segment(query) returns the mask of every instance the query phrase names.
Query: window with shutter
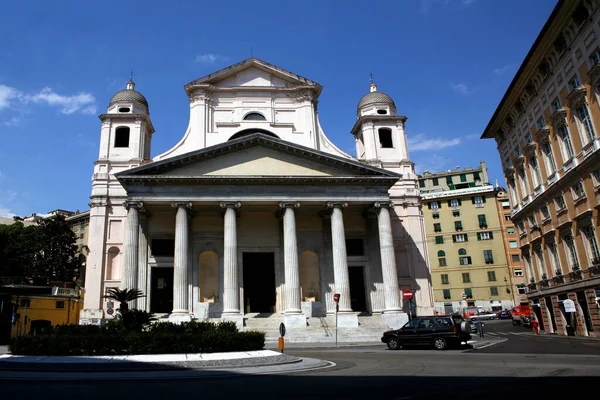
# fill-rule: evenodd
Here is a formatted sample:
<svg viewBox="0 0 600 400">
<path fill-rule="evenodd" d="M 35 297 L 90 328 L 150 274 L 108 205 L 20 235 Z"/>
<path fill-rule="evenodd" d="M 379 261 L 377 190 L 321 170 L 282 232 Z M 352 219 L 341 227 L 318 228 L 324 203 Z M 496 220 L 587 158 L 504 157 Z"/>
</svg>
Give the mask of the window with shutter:
<svg viewBox="0 0 600 400">
<path fill-rule="evenodd" d="M 478 219 L 480 228 L 487 228 L 487 226 L 486 215 L 482 214 L 480 214 L 479 216 L 478 214 Z"/>
<path fill-rule="evenodd" d="M 462 224 L 462 222 L 460 221 L 456 221 L 454 222 L 455 226 L 455 230 L 457 231 L 461 231 L 463 229 Z"/>
</svg>

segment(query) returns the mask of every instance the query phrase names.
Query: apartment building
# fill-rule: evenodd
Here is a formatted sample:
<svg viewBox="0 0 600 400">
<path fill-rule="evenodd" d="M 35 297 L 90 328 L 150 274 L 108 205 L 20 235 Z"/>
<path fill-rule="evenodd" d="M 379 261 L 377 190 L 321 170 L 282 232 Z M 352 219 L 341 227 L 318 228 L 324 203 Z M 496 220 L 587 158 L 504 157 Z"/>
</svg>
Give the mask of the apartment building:
<svg viewBox="0 0 600 400">
<path fill-rule="evenodd" d="M 426 171 L 418 178 L 423 201 L 424 217 L 436 311 L 441 313 L 462 312 L 464 308 L 476 306 L 488 311 L 496 311 L 512 308 L 514 304 L 512 294 L 513 289 L 507 263 L 506 254 L 497 205 L 498 190 L 489 183 L 485 162 L 481 162 L 480 167 L 450 170 L 446 172 L 433 173 Z"/>
<path fill-rule="evenodd" d="M 511 283 L 510 287 L 513 297 L 514 305 L 527 305 L 528 301 L 526 295 L 527 293 L 526 282 L 521 261 L 520 250 L 518 247 L 518 237 L 512 219 L 512 212 L 507 190 L 501 188 L 497 188 L 497 194 L 496 198 L 497 204 L 498 216 L 504 244 L 505 253 L 507 258 L 508 270 Z"/>
<path fill-rule="evenodd" d="M 561 1 L 557 4 L 519 69 L 481 137 L 496 139 L 506 179 L 512 211 L 512 220 L 517 229 L 517 244 L 523 264 L 523 271 L 527 280 L 527 298 L 541 326 L 546 332 L 566 335 L 597 336 L 600 331 L 600 314 L 598 304 L 600 297 L 600 253 L 598 242 L 600 175 L 600 51 L 600 1 Z"/>
</svg>

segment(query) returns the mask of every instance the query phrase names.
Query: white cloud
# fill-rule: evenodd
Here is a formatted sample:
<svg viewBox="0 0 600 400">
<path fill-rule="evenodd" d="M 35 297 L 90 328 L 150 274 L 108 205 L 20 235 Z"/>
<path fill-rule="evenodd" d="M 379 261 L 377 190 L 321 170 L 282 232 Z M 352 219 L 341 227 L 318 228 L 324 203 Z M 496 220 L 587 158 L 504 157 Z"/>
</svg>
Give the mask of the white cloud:
<svg viewBox="0 0 600 400">
<path fill-rule="evenodd" d="M 423 14 L 427 14 L 435 4 L 439 4 L 443 3 L 443 5 L 447 5 L 451 3 L 457 4 L 456 3 L 456 1 L 450 0 L 420 0 L 419 11 L 419 12 Z M 460 0 L 460 3 L 465 6 L 471 5 L 471 4 L 475 2 L 475 0 Z"/>
<path fill-rule="evenodd" d="M 96 98 L 89 93 L 79 93 L 75 95 L 67 96 L 58 94 L 48 87 L 44 87 L 39 93 L 32 95 L 28 95 L 24 97 L 25 101 L 26 102 L 30 101 L 34 103 L 44 103 L 51 106 L 61 107 L 61 112 L 64 114 L 69 115 L 82 109 L 88 110 L 90 106 L 94 107 L 94 113 L 95 111 L 94 105 Z"/>
<path fill-rule="evenodd" d="M 466 95 L 467 95 L 473 92 L 473 90 L 469 88 L 467 84 L 461 83 L 450 83 L 450 87 L 455 91 L 461 94 Z"/>
<path fill-rule="evenodd" d="M 14 108 L 19 105 L 36 104 L 44 104 L 53 107 L 59 107 L 62 114 L 69 115 L 79 111 L 84 114 L 94 114 L 96 111 L 95 98 L 91 93 L 83 92 L 72 95 L 65 95 L 54 92 L 52 88 L 46 87 L 35 93 L 25 93 L 15 88 L 0 83 L 0 111 L 6 108 Z M 0 124 L 7 126 L 17 126 L 22 117 L 12 117 L 7 120 L 0 122 Z M 19 106 L 21 114 L 24 110 Z"/>
<path fill-rule="evenodd" d="M 421 174 L 425 171 L 429 171 L 433 173 L 444 171 L 452 165 L 452 161 L 448 157 L 437 154 L 431 154 L 422 158 L 417 158 L 414 160 L 415 164 L 415 169 L 418 174 Z"/>
<path fill-rule="evenodd" d="M 10 208 L 5 207 L 0 204 L 0 217 L 11 218 L 16 215 L 9 209 Z"/>
<path fill-rule="evenodd" d="M 514 65 L 512 64 L 508 64 L 508 65 L 498 68 L 494 69 L 494 71 L 493 72 L 497 75 L 502 75 L 513 68 Z"/>
<path fill-rule="evenodd" d="M 414 152 L 419 151 L 438 150 L 459 145 L 463 139 L 461 137 L 449 138 L 450 139 L 442 138 L 429 138 L 424 134 L 419 134 L 408 138 L 408 143 L 409 151 Z"/>
<path fill-rule="evenodd" d="M 21 117 L 11 117 L 10 119 L 0 122 L 1 125 L 8 126 L 18 126 L 21 120 Z"/>
<path fill-rule="evenodd" d="M 13 100 L 19 96 L 19 92 L 14 88 L 7 86 L 3 84 L 0 84 L 0 110 L 7 108 L 10 106 L 12 100 Z"/>
<path fill-rule="evenodd" d="M 198 63 L 207 64 L 211 64 L 215 62 L 219 59 L 222 59 L 223 57 L 219 55 L 211 53 L 207 53 L 205 54 L 197 55 L 194 62 Z"/>
</svg>

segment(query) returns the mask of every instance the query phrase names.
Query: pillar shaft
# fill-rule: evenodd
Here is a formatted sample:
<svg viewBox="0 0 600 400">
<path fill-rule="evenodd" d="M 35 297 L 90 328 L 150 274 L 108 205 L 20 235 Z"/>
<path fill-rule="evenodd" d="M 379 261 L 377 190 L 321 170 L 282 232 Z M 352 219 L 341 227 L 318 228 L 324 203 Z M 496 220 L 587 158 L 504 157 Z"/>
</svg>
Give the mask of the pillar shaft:
<svg viewBox="0 0 600 400">
<path fill-rule="evenodd" d="M 376 203 L 375 206 L 378 210 L 378 225 L 381 261 L 383 278 L 385 295 L 385 312 L 398 312 L 402 311 L 396 264 L 390 214 L 389 210 L 390 204 Z"/>
<path fill-rule="evenodd" d="M 221 203 L 221 207 L 225 210 L 224 215 L 224 284 L 223 315 L 233 315 L 240 314 L 239 285 L 237 254 L 237 220 L 236 209 L 240 207 L 240 202 L 234 203 Z"/>
<path fill-rule="evenodd" d="M 188 295 L 188 275 L 189 261 L 188 257 L 189 251 L 189 239 L 188 216 L 188 210 L 191 209 L 191 203 L 176 203 L 172 205 L 177 209 L 176 217 L 175 236 L 174 276 L 173 297 L 173 314 L 189 314 Z"/>
<path fill-rule="evenodd" d="M 300 284 L 298 258 L 296 225 L 294 208 L 298 207 L 300 203 L 281 203 L 280 207 L 284 209 L 283 222 L 284 250 L 285 297 L 285 314 L 301 314 Z"/>
<path fill-rule="evenodd" d="M 346 207 L 347 203 L 328 203 L 328 207 L 332 208 L 331 222 L 334 278 L 335 292 L 340 294 L 339 309 L 340 312 L 351 312 L 350 286 L 347 259 L 344 224 L 343 219 L 342 208 Z"/>
<path fill-rule="evenodd" d="M 131 202 L 129 201 L 124 203 L 124 205 L 128 211 L 126 222 L 124 244 L 123 248 L 124 256 L 124 267 L 120 285 L 121 289 L 137 289 L 138 254 L 139 240 L 139 209 L 144 205 L 140 202 Z"/>
</svg>

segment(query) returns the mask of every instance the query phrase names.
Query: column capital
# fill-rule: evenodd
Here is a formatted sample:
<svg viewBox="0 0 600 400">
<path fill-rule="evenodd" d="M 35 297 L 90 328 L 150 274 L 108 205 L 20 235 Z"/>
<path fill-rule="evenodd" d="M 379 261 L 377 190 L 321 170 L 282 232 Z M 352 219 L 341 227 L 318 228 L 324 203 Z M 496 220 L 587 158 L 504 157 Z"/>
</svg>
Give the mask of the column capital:
<svg viewBox="0 0 600 400">
<path fill-rule="evenodd" d="M 177 209 L 180 208 L 184 208 L 188 210 L 191 210 L 192 208 L 192 203 L 190 202 L 175 202 L 171 203 L 171 205 L 172 207 Z"/>
<path fill-rule="evenodd" d="M 332 209 L 331 209 L 320 210 L 319 215 L 320 217 L 326 219 L 330 219 L 333 212 Z"/>
<path fill-rule="evenodd" d="M 326 206 L 329 208 L 333 209 L 334 208 L 345 208 L 348 206 L 347 202 L 327 202 Z"/>
<path fill-rule="evenodd" d="M 279 203 L 279 207 L 283 209 L 288 208 L 298 208 L 300 207 L 300 203 L 298 202 L 291 201 L 289 202 L 281 202 Z"/>
<path fill-rule="evenodd" d="M 372 206 L 376 209 L 380 209 L 384 207 L 390 209 L 394 207 L 394 203 L 390 202 L 375 202 Z"/>
<path fill-rule="evenodd" d="M 140 201 L 126 201 L 123 203 L 123 207 L 124 207 L 128 210 L 131 208 L 133 208 L 143 211 L 144 204 Z"/>
<path fill-rule="evenodd" d="M 238 202 L 222 202 L 220 203 L 220 207 L 224 209 L 228 208 L 232 208 L 237 209 L 241 207 L 241 202 L 237 201 Z"/>
</svg>

